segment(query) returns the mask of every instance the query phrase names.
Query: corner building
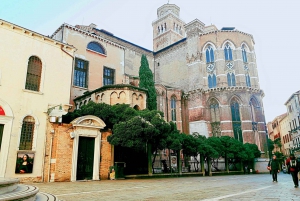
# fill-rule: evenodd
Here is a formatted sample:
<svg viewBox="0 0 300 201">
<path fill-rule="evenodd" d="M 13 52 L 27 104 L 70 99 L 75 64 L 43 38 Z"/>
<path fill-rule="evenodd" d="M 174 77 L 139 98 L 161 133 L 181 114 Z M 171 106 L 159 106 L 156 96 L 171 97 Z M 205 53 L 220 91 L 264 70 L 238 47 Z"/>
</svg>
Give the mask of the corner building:
<svg viewBox="0 0 300 201">
<path fill-rule="evenodd" d="M 192 133 L 196 132 L 206 136 L 231 136 L 244 143 L 253 143 L 257 144 L 260 150 L 266 153 L 266 137 L 265 120 L 262 99 L 265 93 L 260 89 L 254 48 L 255 42 L 253 36 L 238 30 L 233 27 L 225 27 L 219 30 L 215 25 L 206 26 L 201 20 L 196 19 L 189 23 L 185 23 L 180 18 L 180 8 L 173 4 L 166 4 L 157 9 L 157 19 L 152 23 L 153 29 L 154 71 L 158 97 L 158 108 L 167 113 L 168 120 L 176 122 L 179 129 L 186 133 Z"/>
</svg>

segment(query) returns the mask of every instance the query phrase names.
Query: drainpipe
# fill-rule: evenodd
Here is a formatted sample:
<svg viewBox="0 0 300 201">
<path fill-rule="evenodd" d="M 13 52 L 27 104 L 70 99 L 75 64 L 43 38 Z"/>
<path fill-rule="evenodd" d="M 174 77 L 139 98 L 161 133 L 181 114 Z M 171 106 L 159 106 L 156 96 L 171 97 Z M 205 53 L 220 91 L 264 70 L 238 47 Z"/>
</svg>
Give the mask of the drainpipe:
<svg viewBox="0 0 300 201">
<path fill-rule="evenodd" d="M 55 130 L 51 130 L 53 131 L 50 131 L 51 136 L 50 145 L 49 161 L 48 170 L 48 182 L 50 182 L 51 175 L 50 174 L 51 163 L 52 153 L 53 140 L 54 136 Z"/>
</svg>

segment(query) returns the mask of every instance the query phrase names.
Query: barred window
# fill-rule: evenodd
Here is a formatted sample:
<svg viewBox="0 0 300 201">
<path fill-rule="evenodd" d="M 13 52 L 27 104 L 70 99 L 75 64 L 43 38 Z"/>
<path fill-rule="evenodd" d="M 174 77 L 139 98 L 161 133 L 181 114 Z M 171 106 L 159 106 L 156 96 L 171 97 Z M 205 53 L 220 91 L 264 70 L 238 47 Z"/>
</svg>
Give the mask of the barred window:
<svg viewBox="0 0 300 201">
<path fill-rule="evenodd" d="M 78 86 L 80 87 L 87 88 L 87 82 L 88 66 L 88 62 L 77 58 L 76 57 L 75 62 L 74 76 L 74 80 L 73 82 L 74 86 Z"/>
<path fill-rule="evenodd" d="M 32 148 L 33 136 L 34 132 L 35 122 L 34 118 L 31 116 L 26 116 L 23 121 L 21 132 L 21 136 L 20 141 L 19 150 L 31 150 Z"/>
<path fill-rule="evenodd" d="M 40 89 L 41 76 L 42 68 L 42 64 L 41 60 L 37 57 L 35 56 L 31 56 L 29 59 L 28 64 L 26 80 L 25 89 L 26 89 L 34 91 L 39 91 Z"/>
<path fill-rule="evenodd" d="M 87 47 L 89 49 L 96 52 L 101 54 L 105 54 L 105 50 L 104 49 L 99 43 L 95 42 L 90 42 Z"/>
<path fill-rule="evenodd" d="M 3 135 L 4 125 L 2 124 L 0 124 L 0 152 L 1 150 L 1 146 Z"/>
<path fill-rule="evenodd" d="M 176 121 L 176 99 L 177 98 L 173 97 L 171 99 L 171 117 L 172 121 Z"/>
<path fill-rule="evenodd" d="M 113 69 L 109 69 L 111 68 L 104 67 L 103 72 L 103 83 L 104 87 L 106 85 L 110 85 L 114 84 L 114 78 L 115 70 Z"/>
</svg>

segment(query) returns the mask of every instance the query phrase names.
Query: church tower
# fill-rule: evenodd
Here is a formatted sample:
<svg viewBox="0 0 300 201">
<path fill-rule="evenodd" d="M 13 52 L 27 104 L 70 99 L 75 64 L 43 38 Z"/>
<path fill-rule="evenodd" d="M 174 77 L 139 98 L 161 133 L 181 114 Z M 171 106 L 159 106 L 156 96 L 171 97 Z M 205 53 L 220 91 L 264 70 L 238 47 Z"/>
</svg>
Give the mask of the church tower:
<svg viewBox="0 0 300 201">
<path fill-rule="evenodd" d="M 157 9 L 157 19 L 152 23 L 153 29 L 153 51 L 156 52 L 184 38 L 185 38 L 185 31 L 184 27 L 185 23 L 179 18 L 180 10 L 180 8 L 174 4 L 166 4 Z"/>
</svg>

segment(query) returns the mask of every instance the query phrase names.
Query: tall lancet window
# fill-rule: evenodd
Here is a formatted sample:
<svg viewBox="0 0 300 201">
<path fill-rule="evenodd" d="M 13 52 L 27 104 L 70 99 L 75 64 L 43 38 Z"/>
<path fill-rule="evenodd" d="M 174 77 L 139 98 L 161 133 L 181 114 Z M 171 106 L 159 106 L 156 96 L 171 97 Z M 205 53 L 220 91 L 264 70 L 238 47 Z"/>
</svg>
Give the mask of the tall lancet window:
<svg viewBox="0 0 300 201">
<path fill-rule="evenodd" d="M 217 99 L 213 99 L 210 101 L 209 110 L 210 108 L 211 120 L 212 135 L 215 136 L 221 136 L 220 121 L 220 116 L 219 103 L 215 100 Z"/>
<path fill-rule="evenodd" d="M 248 62 L 247 57 L 246 46 L 244 45 L 242 45 L 242 52 L 243 62 L 246 63 Z"/>
<path fill-rule="evenodd" d="M 208 77 L 208 84 L 209 88 L 216 88 L 217 84 L 216 75 L 214 74 L 209 74 Z"/>
<path fill-rule="evenodd" d="M 171 99 L 171 119 L 172 121 L 176 121 L 176 98 L 173 96 Z"/>
<path fill-rule="evenodd" d="M 214 62 L 214 51 L 211 45 L 209 45 L 206 50 L 206 63 L 209 63 Z"/>
<path fill-rule="evenodd" d="M 241 121 L 240 114 L 239 105 L 238 101 L 234 98 L 235 99 L 232 99 L 231 103 L 230 103 L 232 119 L 232 125 L 234 134 L 234 138 L 240 141 L 241 142 L 243 142 L 243 138 L 241 126 Z"/>
<path fill-rule="evenodd" d="M 226 43 L 225 48 L 224 46 L 224 50 L 225 60 L 228 61 L 232 61 L 233 60 L 232 57 L 232 50 L 229 44 L 230 43 Z"/>
</svg>

